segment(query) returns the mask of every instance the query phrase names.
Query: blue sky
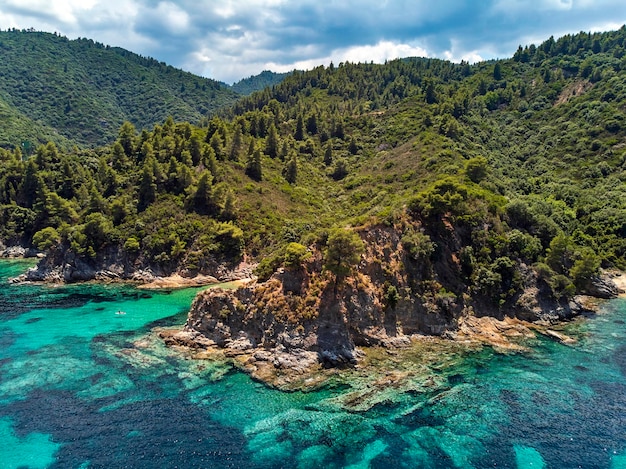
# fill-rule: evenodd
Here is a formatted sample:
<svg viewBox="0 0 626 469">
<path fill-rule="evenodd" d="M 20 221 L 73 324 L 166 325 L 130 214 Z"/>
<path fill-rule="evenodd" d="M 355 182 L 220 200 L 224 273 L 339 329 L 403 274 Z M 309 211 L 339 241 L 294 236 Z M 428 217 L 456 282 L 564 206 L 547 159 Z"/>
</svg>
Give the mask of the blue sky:
<svg viewBox="0 0 626 469">
<path fill-rule="evenodd" d="M 198 74 L 230 83 L 265 70 L 286 71 L 342 62 L 379 62 L 400 57 L 415 56 L 437 57 L 457 61 L 464 59 L 472 62 L 489 59 L 510 57 L 520 44 L 540 43 L 552 35 L 556 37 L 569 33 L 617 29 L 626 22 L 626 0 L 292 0 L 0 0 L 0 28 L 30 28 L 62 34 L 70 38 L 85 37 L 110 45 L 122 47 Z"/>
</svg>

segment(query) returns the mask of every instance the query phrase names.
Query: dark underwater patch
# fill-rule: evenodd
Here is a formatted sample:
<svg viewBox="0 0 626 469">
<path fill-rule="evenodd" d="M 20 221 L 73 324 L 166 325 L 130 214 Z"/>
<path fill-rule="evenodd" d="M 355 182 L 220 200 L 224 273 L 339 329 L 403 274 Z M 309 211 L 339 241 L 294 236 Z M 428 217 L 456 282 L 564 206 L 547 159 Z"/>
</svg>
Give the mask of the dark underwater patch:
<svg viewBox="0 0 626 469">
<path fill-rule="evenodd" d="M 172 467 L 197 468 L 255 468 L 246 451 L 246 441 L 238 431 L 218 424 L 210 419 L 202 410 L 182 399 L 164 399 L 148 400 L 124 405 L 109 411 L 99 411 L 102 406 L 115 403 L 114 399 L 105 399 L 89 402 L 76 398 L 71 392 L 38 390 L 31 393 L 27 398 L 0 409 L 1 415 L 8 415 L 14 420 L 16 433 L 20 438 L 34 432 L 50 433 L 54 442 L 63 443 L 51 468 L 56 469 L 79 466 L 88 460 L 90 468 L 128 467 L 137 468 Z"/>
</svg>

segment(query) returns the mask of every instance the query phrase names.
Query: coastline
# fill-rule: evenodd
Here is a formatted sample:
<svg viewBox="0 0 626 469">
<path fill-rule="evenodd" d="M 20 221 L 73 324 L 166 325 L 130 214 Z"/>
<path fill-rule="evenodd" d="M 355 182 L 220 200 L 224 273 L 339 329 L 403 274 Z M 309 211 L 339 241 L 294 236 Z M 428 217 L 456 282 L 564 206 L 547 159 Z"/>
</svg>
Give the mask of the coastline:
<svg viewBox="0 0 626 469">
<path fill-rule="evenodd" d="M 7 247 L 0 244 L 0 258 L 9 259 L 25 259 L 36 260 L 37 264 L 15 277 L 9 279 L 9 283 L 17 283 L 21 284 L 36 283 L 55 285 L 92 282 L 111 283 L 123 283 L 135 286 L 140 289 L 149 290 L 193 288 L 236 282 L 236 286 L 243 285 L 255 279 L 253 272 L 254 265 L 244 261 L 235 266 L 222 264 L 216 264 L 211 274 L 205 273 L 198 273 L 194 275 L 188 275 L 185 269 L 165 272 L 157 266 L 150 265 L 139 267 L 130 265 L 123 260 L 115 259 L 111 262 L 96 266 L 76 258 L 60 264 L 54 262 L 59 259 L 51 258 L 40 251 L 19 246 L 13 246 Z"/>
<path fill-rule="evenodd" d="M 498 318 L 468 314 L 461 318 L 457 329 L 446 332 L 440 337 L 423 334 L 413 334 L 404 336 L 377 346 L 360 346 L 355 349 L 356 362 L 351 365 L 336 368 L 323 366 L 319 361 L 318 353 L 310 350 L 277 350 L 261 348 L 243 349 L 236 339 L 223 348 L 197 331 L 187 330 L 182 326 L 154 331 L 166 344 L 195 359 L 226 360 L 255 379 L 272 387 L 286 391 L 301 390 L 312 390 L 324 385 L 332 378 L 347 372 L 367 372 L 371 362 L 370 356 L 398 358 L 412 356 L 412 350 L 437 343 L 443 344 L 444 348 L 451 347 L 470 351 L 490 347 L 498 353 L 510 354 L 527 353 L 532 349 L 527 344 L 539 335 L 544 336 L 566 345 L 573 345 L 577 340 L 562 331 L 571 321 L 566 320 L 558 323 L 537 323 L 511 317 Z M 138 289 L 153 290 L 193 288 L 213 285 L 228 290 L 234 290 L 255 280 L 251 277 L 222 281 L 206 274 L 187 278 L 177 273 L 169 276 L 159 277 L 154 275 L 144 281 L 140 279 L 102 278 L 92 280 L 97 282 L 134 284 Z M 620 297 L 626 297 L 626 272 L 612 270 L 605 273 L 618 288 Z M 605 300 L 591 297 L 582 297 L 586 308 L 590 311 L 596 311 Z M 25 256 L 13 256 L 13 258 L 29 258 Z M 54 285 L 59 283 L 43 281 Z"/>
<path fill-rule="evenodd" d="M 185 326 L 171 329 L 158 331 L 158 335 L 169 345 L 195 358 L 204 359 L 215 357 L 229 360 L 237 368 L 271 387 L 287 391 L 316 389 L 333 377 L 352 370 L 362 370 L 368 367 L 367 357 L 375 350 L 381 350 L 380 356 L 404 356 L 416 347 L 421 347 L 425 343 L 439 343 L 467 351 L 478 350 L 488 347 L 501 354 L 523 354 L 531 352 L 533 344 L 540 336 L 569 347 L 578 343 L 577 318 L 584 318 L 597 312 L 609 297 L 578 295 L 569 301 L 576 307 L 577 314 L 561 317 L 546 309 L 545 314 L 533 320 L 518 316 L 511 312 L 497 317 L 486 314 L 475 314 L 473 307 L 465 308 L 458 318 L 456 325 L 440 334 L 402 330 L 401 326 L 388 333 L 366 317 L 350 315 L 345 305 L 337 307 L 335 299 L 323 308 L 339 308 L 335 319 L 303 318 L 301 323 L 292 323 L 277 316 L 277 312 L 247 310 L 245 305 L 256 305 L 283 292 L 283 284 L 279 283 L 274 293 L 269 283 L 235 292 L 208 291 L 196 297 Z M 604 273 L 600 284 L 604 287 L 612 286 L 613 298 L 626 295 L 626 272 L 610 271 Z M 368 334 L 369 342 L 358 336 L 357 325 Z M 343 328 L 350 322 L 354 327 L 344 334 Z M 536 304 L 545 308 L 547 304 Z"/>
</svg>

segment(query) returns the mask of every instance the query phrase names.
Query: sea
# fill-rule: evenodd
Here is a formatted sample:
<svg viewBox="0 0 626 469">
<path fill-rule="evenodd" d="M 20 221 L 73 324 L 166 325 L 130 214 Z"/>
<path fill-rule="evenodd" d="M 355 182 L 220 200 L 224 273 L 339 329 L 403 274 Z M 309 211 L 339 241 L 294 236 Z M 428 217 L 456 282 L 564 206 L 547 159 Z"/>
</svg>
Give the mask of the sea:
<svg viewBox="0 0 626 469">
<path fill-rule="evenodd" d="M 500 354 L 489 347 L 469 347 L 432 341 L 402 356 L 383 350 L 370 368 L 340 371 L 315 390 L 284 392 L 254 380 L 225 361 L 192 359 L 187 355 L 164 345 L 154 330 L 182 325 L 197 290 L 145 291 L 126 285 L 85 284 L 56 286 L 10 284 L 7 280 L 33 266 L 29 260 L 1 260 L 0 265 L 0 468 L 422 468 L 626 468 L 626 299 L 608 300 L 597 314 L 569 323 L 563 331 L 577 340 L 569 346 L 542 336 L 525 340 L 526 351 Z"/>
</svg>

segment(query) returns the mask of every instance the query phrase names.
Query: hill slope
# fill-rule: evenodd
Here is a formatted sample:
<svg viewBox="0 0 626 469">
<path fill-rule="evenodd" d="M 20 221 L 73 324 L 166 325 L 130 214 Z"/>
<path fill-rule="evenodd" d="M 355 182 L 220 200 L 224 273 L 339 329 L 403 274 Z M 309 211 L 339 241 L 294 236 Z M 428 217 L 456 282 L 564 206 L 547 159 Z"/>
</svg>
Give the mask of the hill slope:
<svg viewBox="0 0 626 469">
<path fill-rule="evenodd" d="M 232 90 L 243 96 L 249 95 L 256 91 L 260 91 L 267 87 L 271 87 L 278 84 L 286 77 L 290 75 L 290 73 L 277 73 L 266 70 L 257 75 L 252 76 L 243 79 L 235 83 L 231 86 Z"/>
<path fill-rule="evenodd" d="M 132 277 L 145 274 L 204 273 L 227 279 L 241 261 L 258 261 L 258 283 L 237 294 L 209 294 L 193 317 L 210 317 L 208 335 L 225 333 L 250 339 L 245 347 L 274 346 L 286 330 L 290 335 L 287 348 L 306 342 L 310 353 L 325 351 L 330 364 L 351 362 L 354 345 L 386 342 L 413 332 L 448 333 L 470 315 L 506 316 L 555 321 L 581 311 L 576 295 L 614 296 L 616 289 L 599 277 L 601 268 L 626 268 L 626 27 L 614 32 L 572 35 L 519 49 L 512 59 L 473 65 L 421 58 L 392 61 L 384 65 L 347 63 L 292 74 L 277 85 L 252 94 L 200 127 L 170 119 L 141 134 L 130 124 L 123 125 L 113 146 L 63 153 L 50 143 L 24 163 L 18 151 L 0 151 L 0 239 L 34 245 L 50 253 L 33 277 L 77 281 L 100 276 Z M 306 335 L 324 330 L 322 343 Z"/>
<path fill-rule="evenodd" d="M 199 77 L 119 48 L 112 48 L 87 39 L 72 40 L 53 34 L 37 32 L 1 31 L 0 36 L 0 98 L 22 116 L 36 124 L 32 132 L 14 125 L 0 130 L 0 145 L 11 146 L 27 139 L 40 144 L 50 139 L 63 146 L 67 138 L 80 145 L 95 146 L 112 142 L 117 135 L 117 131 L 124 121 L 130 121 L 138 128 L 150 128 L 170 115 L 176 119 L 199 123 L 208 113 L 234 101 L 237 95 L 227 87 L 215 81 Z"/>
</svg>

